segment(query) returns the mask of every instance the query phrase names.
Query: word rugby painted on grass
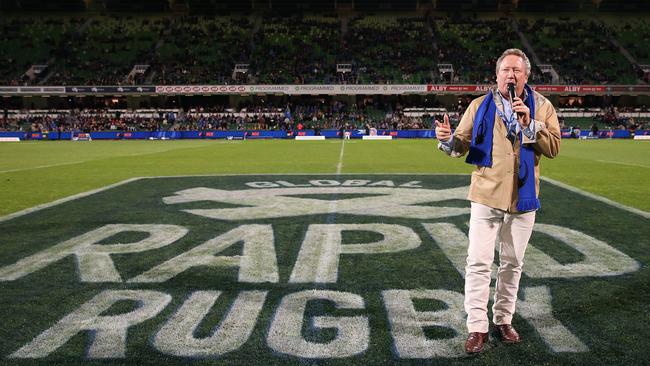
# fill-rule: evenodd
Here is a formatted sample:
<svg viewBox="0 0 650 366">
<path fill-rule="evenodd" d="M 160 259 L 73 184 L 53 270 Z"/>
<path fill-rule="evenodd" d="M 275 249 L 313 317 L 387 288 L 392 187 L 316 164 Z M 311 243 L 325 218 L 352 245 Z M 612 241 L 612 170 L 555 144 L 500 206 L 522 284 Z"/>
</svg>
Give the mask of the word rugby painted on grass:
<svg viewBox="0 0 650 366">
<path fill-rule="evenodd" d="M 234 362 L 260 362 L 296 359 L 349 359 L 351 363 L 393 360 L 463 357 L 465 332 L 462 288 L 467 241 L 468 202 L 464 201 L 468 187 L 467 176 L 342 176 L 201 177 L 144 179 L 1 223 L 3 232 L 14 232 L 2 240 L 4 258 L 0 266 L 0 290 L 14 313 L 2 313 L 7 320 L 23 307 L 37 319 L 11 321 L 4 331 L 16 341 L 1 350 L 5 359 L 131 359 L 146 353 L 161 363 L 181 362 L 188 358 L 220 358 Z M 548 217 L 540 210 L 526 258 L 516 321 L 523 325 L 525 339 L 550 358 L 591 353 L 583 333 L 565 312 L 566 288 L 590 281 L 605 281 L 635 275 L 641 264 L 591 228 Z M 47 228 L 31 236 L 20 228 L 39 225 Z M 31 301 L 21 302 L 21 289 L 30 289 Z M 41 313 L 35 302 L 49 303 L 49 313 Z M 562 190 L 545 184 L 543 188 L 566 195 Z M 66 296 L 65 306 L 57 307 L 58 296 Z"/>
</svg>

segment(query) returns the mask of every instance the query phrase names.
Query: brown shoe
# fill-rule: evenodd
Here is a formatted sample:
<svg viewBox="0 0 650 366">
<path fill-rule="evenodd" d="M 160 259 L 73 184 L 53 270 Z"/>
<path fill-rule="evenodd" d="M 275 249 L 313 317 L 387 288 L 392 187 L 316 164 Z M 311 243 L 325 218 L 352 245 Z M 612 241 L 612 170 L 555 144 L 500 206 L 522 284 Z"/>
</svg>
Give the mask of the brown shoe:
<svg viewBox="0 0 650 366">
<path fill-rule="evenodd" d="M 502 325 L 496 325 L 499 334 L 502 341 L 507 344 L 512 344 L 520 342 L 520 336 L 511 324 L 504 324 Z"/>
<path fill-rule="evenodd" d="M 488 333 L 473 332 L 468 334 L 469 335 L 465 344 L 465 348 L 466 352 L 470 354 L 479 353 L 483 350 L 485 343 L 489 340 Z"/>
</svg>

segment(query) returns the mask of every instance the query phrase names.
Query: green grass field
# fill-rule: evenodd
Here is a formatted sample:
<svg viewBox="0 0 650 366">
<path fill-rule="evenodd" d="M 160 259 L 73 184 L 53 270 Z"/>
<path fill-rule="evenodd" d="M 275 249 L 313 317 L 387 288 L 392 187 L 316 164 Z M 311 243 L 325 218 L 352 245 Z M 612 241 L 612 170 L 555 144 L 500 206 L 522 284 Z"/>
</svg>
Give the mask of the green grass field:
<svg viewBox="0 0 650 366">
<path fill-rule="evenodd" d="M 493 334 L 485 352 L 475 357 L 466 356 L 462 347 L 466 334 L 462 306 L 469 206 L 465 199 L 471 166 L 436 151 L 434 141 L 274 141 L 180 141 L 42 142 L 0 143 L 0 365 L 185 365 L 190 364 L 268 365 L 648 365 L 647 341 L 650 337 L 650 237 L 648 215 L 650 208 L 650 144 L 637 141 L 564 141 L 559 158 L 542 160 L 542 174 L 554 181 L 541 181 L 541 206 L 526 255 L 514 324 L 524 340 L 521 344 L 504 346 Z M 69 196 L 93 190 L 97 192 L 65 200 Z"/>
<path fill-rule="evenodd" d="M 336 173 L 340 163 L 340 173 L 470 173 L 472 168 L 460 160 L 450 159 L 435 149 L 434 141 L 425 140 L 375 141 L 371 142 L 357 141 L 347 142 L 341 157 L 342 141 L 313 142 L 286 141 L 282 140 L 250 141 L 242 142 L 202 141 L 94 141 L 89 143 L 53 142 L 0 143 L 0 216 L 78 193 L 98 188 L 133 177 L 187 175 L 285 173 Z M 585 141 L 563 140 L 560 156 L 553 160 L 543 159 L 541 165 L 542 175 L 620 203 L 650 212 L 650 144 L 644 141 Z"/>
</svg>

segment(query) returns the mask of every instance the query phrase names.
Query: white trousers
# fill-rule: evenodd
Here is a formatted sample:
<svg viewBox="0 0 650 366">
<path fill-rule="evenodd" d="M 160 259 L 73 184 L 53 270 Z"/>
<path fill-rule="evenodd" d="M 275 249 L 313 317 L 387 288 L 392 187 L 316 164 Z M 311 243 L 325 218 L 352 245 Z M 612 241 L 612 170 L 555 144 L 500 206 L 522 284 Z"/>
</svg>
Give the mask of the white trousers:
<svg viewBox="0 0 650 366">
<path fill-rule="evenodd" d="M 499 242 L 499 262 L 493 308 L 493 321 L 495 325 L 511 324 L 512 319 L 515 309 L 525 250 L 531 235 L 535 219 L 535 211 L 523 213 L 512 214 L 477 203 L 471 202 L 471 210 L 467 264 L 465 270 L 465 298 L 464 305 L 467 316 L 467 324 L 468 332 L 488 332 L 489 325 L 487 309 L 489 299 L 491 275 L 491 267 L 494 260 L 495 244 Z"/>
</svg>

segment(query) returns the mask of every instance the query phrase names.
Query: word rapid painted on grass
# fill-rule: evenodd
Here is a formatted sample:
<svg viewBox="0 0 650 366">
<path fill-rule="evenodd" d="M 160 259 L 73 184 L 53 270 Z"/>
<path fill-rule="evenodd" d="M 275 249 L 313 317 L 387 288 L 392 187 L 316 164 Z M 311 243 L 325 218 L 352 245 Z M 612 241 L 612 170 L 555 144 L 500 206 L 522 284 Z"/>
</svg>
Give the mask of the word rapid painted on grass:
<svg viewBox="0 0 650 366">
<path fill-rule="evenodd" d="M 196 358 L 220 356 L 240 349 L 250 338 L 268 301 L 270 291 L 263 284 L 278 284 L 280 279 L 274 227 L 270 224 L 241 224 L 126 279 L 113 261 L 112 255 L 126 256 L 171 246 L 186 236 L 192 229 L 180 225 L 164 224 L 115 224 L 105 225 L 59 243 L 0 269 L 0 281 L 15 281 L 71 256 L 76 259 L 76 272 L 81 283 L 162 284 L 189 270 L 199 268 L 234 268 L 239 283 L 256 284 L 261 289 L 240 291 L 218 325 L 205 337 L 198 338 L 195 332 L 224 292 L 217 289 L 190 292 L 175 312 L 152 334 L 150 345 L 163 354 Z M 397 358 L 410 359 L 464 356 L 462 345 L 465 333 L 462 292 L 438 289 L 391 289 L 359 295 L 352 292 L 316 289 L 289 292 L 282 297 L 266 325 L 265 342 L 271 351 L 296 357 L 319 359 L 352 357 L 367 351 L 372 337 L 371 319 L 366 306 L 367 297 L 375 295 L 383 305 L 393 343 L 392 350 Z M 248 189 L 228 190 L 200 187 L 183 190 L 161 199 L 167 205 L 210 201 L 235 204 L 239 207 L 182 210 L 187 214 L 221 220 L 265 219 L 333 213 L 352 215 L 420 219 L 436 219 L 467 214 L 468 208 L 431 206 L 421 204 L 465 198 L 467 186 L 436 190 L 419 187 L 417 182 L 399 185 L 359 180 L 335 181 L 315 180 L 302 186 L 284 181 L 246 183 Z M 410 226 L 382 223 L 340 223 L 308 224 L 287 283 L 292 284 L 335 284 L 339 277 L 340 261 L 343 256 L 378 256 L 415 250 L 423 244 L 422 234 L 430 236 L 462 277 L 468 239 L 463 229 L 454 223 L 420 221 L 421 235 Z M 12 358 L 44 358 L 60 348 L 79 333 L 91 331 L 86 357 L 93 359 L 125 358 L 129 328 L 154 318 L 170 305 L 173 296 L 163 291 L 144 289 L 105 289 L 7 357 Z M 533 230 L 549 236 L 581 253 L 582 261 L 562 264 L 531 244 L 528 249 L 524 271 L 531 278 L 566 278 L 612 276 L 638 271 L 639 263 L 608 244 L 585 233 L 561 226 L 537 223 Z M 587 352 L 587 347 L 553 315 L 551 290 L 545 286 L 522 288 L 517 312 L 531 324 L 552 352 Z M 314 302 L 331 304 L 353 315 L 308 315 L 307 306 Z M 305 337 L 302 330 L 306 326 L 336 329 L 334 337 L 321 343 Z M 356 232 L 374 234 L 375 242 L 351 243 L 344 239 L 344 232 Z M 444 304 L 439 310 L 418 311 L 415 303 L 420 300 L 435 300 Z M 424 330 L 432 326 L 450 329 L 453 336 L 431 339 Z M 135 309 L 109 315 L 104 314 L 114 305 L 124 301 L 136 302 Z M 118 233 L 145 233 L 132 243 L 111 243 Z M 313 198 L 320 195 L 341 196 L 336 201 Z M 343 198 L 355 194 L 365 197 Z"/>
</svg>

